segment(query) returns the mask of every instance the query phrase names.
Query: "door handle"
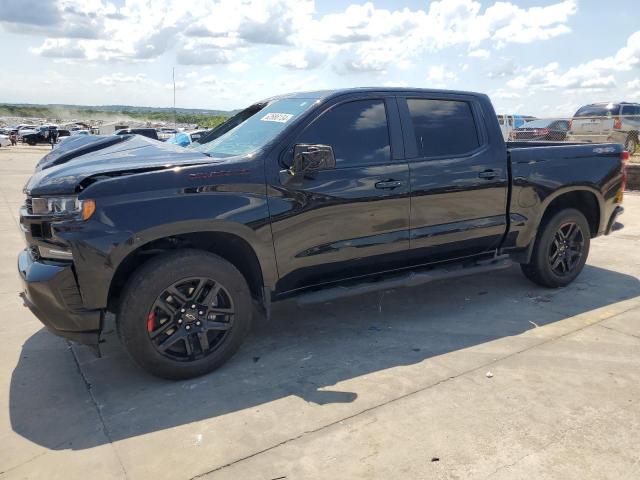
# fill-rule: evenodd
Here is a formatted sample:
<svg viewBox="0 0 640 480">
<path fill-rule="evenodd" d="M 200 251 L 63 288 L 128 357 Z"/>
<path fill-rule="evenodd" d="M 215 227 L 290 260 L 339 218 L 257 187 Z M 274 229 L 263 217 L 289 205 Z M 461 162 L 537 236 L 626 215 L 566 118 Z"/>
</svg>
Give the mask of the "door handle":
<svg viewBox="0 0 640 480">
<path fill-rule="evenodd" d="M 375 188 L 380 189 L 393 189 L 399 187 L 403 185 L 403 181 L 392 180 L 388 180 L 386 181 L 380 181 L 376 183 L 375 184 Z"/>
<path fill-rule="evenodd" d="M 498 176 L 499 175 L 499 171 L 491 170 L 492 169 L 488 169 L 486 170 L 478 173 L 478 177 L 485 179 L 492 179 Z"/>
</svg>

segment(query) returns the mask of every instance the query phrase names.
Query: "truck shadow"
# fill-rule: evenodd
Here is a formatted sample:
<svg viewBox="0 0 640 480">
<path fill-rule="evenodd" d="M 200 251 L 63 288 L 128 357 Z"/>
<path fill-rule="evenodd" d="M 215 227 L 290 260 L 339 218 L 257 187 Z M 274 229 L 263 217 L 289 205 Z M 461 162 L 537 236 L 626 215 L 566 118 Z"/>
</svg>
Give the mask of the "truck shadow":
<svg viewBox="0 0 640 480">
<path fill-rule="evenodd" d="M 372 294 L 302 308 L 292 301 L 274 305 L 273 320 L 268 323 L 258 320 L 249 338 L 235 357 L 215 373 L 189 381 L 177 382 L 163 381 L 147 375 L 132 364 L 120 346 L 113 332 L 107 333 L 102 358 L 95 358 L 83 347 L 74 347 L 75 357 L 63 342 L 42 329 L 24 344 L 20 359 L 12 375 L 10 390 L 10 417 L 13 430 L 33 442 L 51 449 L 86 449 L 105 443 L 230 414 L 238 414 L 238 422 L 243 422 L 239 412 L 292 396 L 318 405 L 355 403 L 363 392 L 345 390 L 339 383 L 376 372 L 384 372 L 390 383 L 397 372 L 387 372 L 391 368 L 413 365 L 505 337 L 512 336 L 588 311 L 640 295 L 640 282 L 635 277 L 604 269 L 588 266 L 576 282 L 566 289 L 550 290 L 536 287 L 524 279 L 516 267 L 491 274 Z M 421 365 L 420 375 L 408 374 L 416 389 L 428 380 L 431 364 Z M 287 422 L 300 417 L 279 408 L 277 422 Z M 381 392 L 393 390 L 393 386 L 381 381 Z M 105 436 L 96 408 L 107 427 Z M 349 415 L 362 409 L 354 407 Z"/>
</svg>

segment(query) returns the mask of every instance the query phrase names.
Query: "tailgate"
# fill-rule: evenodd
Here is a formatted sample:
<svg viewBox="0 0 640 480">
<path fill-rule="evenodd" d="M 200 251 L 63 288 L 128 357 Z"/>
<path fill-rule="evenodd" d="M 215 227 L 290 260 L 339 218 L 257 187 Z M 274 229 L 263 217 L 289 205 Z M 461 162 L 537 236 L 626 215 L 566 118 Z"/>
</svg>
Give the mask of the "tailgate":
<svg viewBox="0 0 640 480">
<path fill-rule="evenodd" d="M 610 132 L 613 128 L 614 122 L 613 118 L 603 117 L 583 117 L 581 118 L 573 118 L 571 125 L 571 131 L 576 134 L 601 134 Z"/>
</svg>

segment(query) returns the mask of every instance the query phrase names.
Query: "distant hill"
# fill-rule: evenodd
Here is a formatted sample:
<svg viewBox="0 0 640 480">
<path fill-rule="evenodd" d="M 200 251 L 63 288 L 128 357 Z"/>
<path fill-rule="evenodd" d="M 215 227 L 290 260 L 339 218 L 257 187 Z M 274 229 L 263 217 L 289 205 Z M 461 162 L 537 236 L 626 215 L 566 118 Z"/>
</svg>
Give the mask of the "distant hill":
<svg viewBox="0 0 640 480">
<path fill-rule="evenodd" d="M 52 110 L 62 109 L 72 111 L 107 112 L 122 113 L 134 112 L 137 113 L 169 113 L 173 114 L 174 109 L 170 107 L 151 107 L 124 105 L 84 105 L 62 104 L 41 104 L 19 103 L 0 103 L 0 110 L 7 108 L 13 107 L 18 109 L 23 108 L 37 110 Z M 226 111 L 224 110 L 202 109 L 188 108 L 175 108 L 176 114 L 192 114 L 230 116 L 238 112 L 239 110 Z"/>
<path fill-rule="evenodd" d="M 91 121 L 95 122 L 132 119 L 144 121 L 159 122 L 174 122 L 174 108 L 127 106 L 129 105 L 108 105 L 94 106 L 59 104 L 6 104 L 0 104 L 0 117 L 42 118 L 58 122 L 76 120 Z M 175 122 L 182 124 L 191 124 L 211 128 L 219 124 L 227 118 L 238 112 L 238 110 L 231 111 L 200 109 L 175 108 Z"/>
</svg>

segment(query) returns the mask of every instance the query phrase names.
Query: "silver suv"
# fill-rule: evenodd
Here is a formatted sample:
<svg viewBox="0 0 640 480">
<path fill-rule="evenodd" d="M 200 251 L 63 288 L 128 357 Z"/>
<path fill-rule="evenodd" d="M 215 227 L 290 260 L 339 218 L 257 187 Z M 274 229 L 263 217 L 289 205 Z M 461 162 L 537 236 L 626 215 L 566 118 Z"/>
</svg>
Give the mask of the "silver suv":
<svg viewBox="0 0 640 480">
<path fill-rule="evenodd" d="M 640 129 L 640 103 L 619 102 L 617 103 L 597 103 L 588 105 L 579 109 L 572 118 L 567 136 L 567 141 L 582 142 L 614 142 L 624 144 L 626 150 L 632 154 L 636 151 L 639 141 L 638 133 Z"/>
</svg>

